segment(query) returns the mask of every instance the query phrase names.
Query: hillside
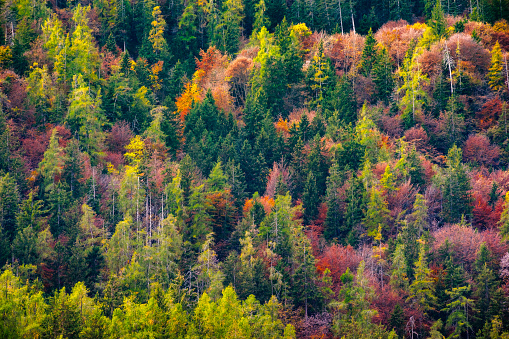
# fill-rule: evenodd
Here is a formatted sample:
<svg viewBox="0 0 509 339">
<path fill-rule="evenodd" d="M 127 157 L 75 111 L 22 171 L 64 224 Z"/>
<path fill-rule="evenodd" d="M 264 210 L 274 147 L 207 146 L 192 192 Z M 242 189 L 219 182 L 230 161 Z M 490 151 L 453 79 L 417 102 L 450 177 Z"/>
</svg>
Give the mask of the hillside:
<svg viewBox="0 0 509 339">
<path fill-rule="evenodd" d="M 38 1 L 14 0 L 0 4 L 0 338 L 509 338 L 509 66 L 509 1 L 503 0 L 460 1 L 274 0 L 177 1 L 149 0 Z"/>
</svg>

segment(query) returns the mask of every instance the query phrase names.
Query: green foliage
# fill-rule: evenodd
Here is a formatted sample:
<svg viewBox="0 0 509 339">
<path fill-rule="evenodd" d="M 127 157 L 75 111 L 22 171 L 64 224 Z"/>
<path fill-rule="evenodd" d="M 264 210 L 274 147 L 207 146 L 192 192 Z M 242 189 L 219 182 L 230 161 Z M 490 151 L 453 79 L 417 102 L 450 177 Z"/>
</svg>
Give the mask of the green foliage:
<svg viewBox="0 0 509 339">
<path fill-rule="evenodd" d="M 455 144 L 448 152 L 447 163 L 447 167 L 443 172 L 443 180 L 441 183 L 442 190 L 444 193 L 444 199 L 442 212 L 445 220 L 449 222 L 459 222 L 462 216 L 469 217 L 472 212 L 472 198 L 470 194 L 470 181 L 466 172 L 465 165 L 461 164 L 462 152 Z"/>
<path fill-rule="evenodd" d="M 378 52 L 376 48 L 376 41 L 374 37 L 371 27 L 366 38 L 365 44 L 362 53 L 361 60 L 359 66 L 361 74 L 367 77 L 371 75 L 374 66 L 378 58 Z"/>
<path fill-rule="evenodd" d="M 430 274 L 431 272 L 426 261 L 425 254 L 425 250 L 422 241 L 419 245 L 419 255 L 418 259 L 415 263 L 414 274 L 415 278 L 409 287 L 409 296 L 406 301 L 412 301 L 416 303 L 422 308 L 424 312 L 428 312 L 434 309 L 434 305 L 436 298 L 434 294 L 434 283 Z"/>
</svg>

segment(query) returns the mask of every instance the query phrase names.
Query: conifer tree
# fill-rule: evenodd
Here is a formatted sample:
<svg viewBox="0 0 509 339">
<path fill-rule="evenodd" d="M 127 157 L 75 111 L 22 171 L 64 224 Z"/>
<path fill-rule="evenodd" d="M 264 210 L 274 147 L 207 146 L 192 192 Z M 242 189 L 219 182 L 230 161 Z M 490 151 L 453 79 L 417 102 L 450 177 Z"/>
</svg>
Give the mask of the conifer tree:
<svg viewBox="0 0 509 339">
<path fill-rule="evenodd" d="M 100 91 L 95 98 L 91 95 L 90 87 L 87 86 L 81 74 L 73 75 L 73 89 L 70 94 L 69 99 L 69 111 L 66 120 L 72 132 L 80 136 L 82 146 L 91 156 L 98 156 L 102 149 L 104 138 L 102 131 L 102 126 L 104 122 L 104 118 L 101 109 L 101 102 Z"/>
<path fill-rule="evenodd" d="M 409 288 L 409 296 L 406 301 L 413 300 L 421 306 L 425 313 L 433 310 L 436 297 L 434 294 L 434 285 L 433 280 L 430 274 L 431 273 L 425 258 L 425 250 L 422 241 L 419 245 L 419 255 L 418 260 L 415 264 L 414 273 L 415 271 L 415 278 Z"/>
<path fill-rule="evenodd" d="M 19 206 L 18 206 L 20 197 L 17 185 L 13 177 L 8 173 L 0 178 L 0 225 L 2 234 L 9 242 L 12 241 L 17 232 L 16 221 L 16 216 Z"/>
<path fill-rule="evenodd" d="M 374 66 L 378 57 L 378 52 L 376 48 L 376 41 L 374 37 L 371 27 L 367 35 L 361 59 L 359 66 L 360 71 L 364 76 L 369 77 L 371 74 Z"/>
<path fill-rule="evenodd" d="M 302 198 L 303 202 L 304 214 L 304 222 L 309 225 L 315 218 L 317 216 L 319 203 L 319 195 L 315 176 L 314 176 L 312 171 L 310 171 L 306 181 Z"/>
<path fill-rule="evenodd" d="M 462 150 L 455 145 L 448 151 L 447 163 L 447 167 L 444 172 L 443 193 L 443 199 L 442 212 L 445 220 L 449 222 L 459 222 L 462 216 L 470 217 L 472 210 L 472 200 L 470 192 L 471 189 L 470 180 L 466 172 L 465 165 L 461 164 L 462 154 Z"/>
<path fill-rule="evenodd" d="M 364 220 L 364 224 L 366 228 L 368 236 L 374 236 L 380 226 L 384 230 L 386 230 L 388 226 L 389 216 L 388 204 L 381 192 L 375 188 L 371 188 L 370 197 L 367 206 L 366 214 Z"/>
<path fill-rule="evenodd" d="M 63 169 L 64 164 L 66 157 L 62 153 L 62 149 L 59 144 L 59 139 L 57 130 L 53 129 L 49 144 L 47 150 L 45 151 L 43 160 L 39 164 L 39 172 L 44 180 L 44 186 L 45 190 L 51 189 L 56 185 L 57 181 L 57 176 L 61 174 Z"/>
<path fill-rule="evenodd" d="M 152 44 L 152 49 L 156 56 L 163 60 L 168 58 L 168 45 L 164 37 L 164 33 L 166 25 L 166 22 L 162 16 L 161 10 L 159 6 L 154 6 L 152 13 L 153 20 L 151 24 L 152 26 L 148 38 Z"/>
<path fill-rule="evenodd" d="M 449 302 L 444 310 L 450 313 L 447 319 L 446 326 L 454 330 L 452 336 L 459 337 L 465 332 L 469 332 L 472 328 L 469 320 L 468 313 L 468 309 L 473 305 L 473 300 L 468 298 L 471 289 L 470 285 L 465 286 L 454 288 L 450 291 L 446 291 L 451 301 Z"/>
<path fill-rule="evenodd" d="M 393 64 L 391 59 L 386 48 L 383 46 L 374 64 L 372 73 L 373 75 L 373 81 L 376 87 L 378 99 L 383 101 L 384 103 L 388 104 L 391 95 L 394 89 L 394 81 L 392 73 L 392 68 Z"/>
<path fill-rule="evenodd" d="M 493 48 L 491 52 L 492 57 L 491 60 L 491 64 L 488 75 L 490 88 L 494 91 L 500 91 L 504 86 L 504 79 L 502 59 L 502 53 L 500 45 L 498 41 L 497 41 Z"/>
<path fill-rule="evenodd" d="M 438 41 L 439 40 L 446 35 L 447 24 L 445 18 L 441 0 L 437 0 L 431 14 L 431 18 L 428 24 L 432 28 L 432 33 L 436 36 Z"/>
</svg>

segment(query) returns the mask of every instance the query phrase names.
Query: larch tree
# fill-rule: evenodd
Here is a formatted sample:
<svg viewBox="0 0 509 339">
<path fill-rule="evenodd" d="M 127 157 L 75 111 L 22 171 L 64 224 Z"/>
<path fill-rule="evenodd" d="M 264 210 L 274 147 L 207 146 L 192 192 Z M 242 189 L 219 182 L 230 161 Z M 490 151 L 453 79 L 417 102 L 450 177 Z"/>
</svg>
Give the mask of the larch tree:
<svg viewBox="0 0 509 339">
<path fill-rule="evenodd" d="M 491 65 L 488 72 L 489 84 L 491 89 L 496 92 L 500 91 L 501 89 L 505 87 L 505 79 L 503 69 L 502 56 L 502 52 L 501 47 L 498 41 L 497 41 L 494 46 L 491 52 Z"/>
</svg>

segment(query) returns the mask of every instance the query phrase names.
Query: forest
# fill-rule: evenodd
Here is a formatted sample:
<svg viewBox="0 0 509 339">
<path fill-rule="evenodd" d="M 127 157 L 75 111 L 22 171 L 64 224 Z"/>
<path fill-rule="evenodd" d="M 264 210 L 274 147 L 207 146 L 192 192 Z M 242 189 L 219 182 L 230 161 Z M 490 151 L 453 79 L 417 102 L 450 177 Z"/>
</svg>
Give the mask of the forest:
<svg viewBox="0 0 509 339">
<path fill-rule="evenodd" d="M 0 0 L 0 338 L 432 338 L 509 338 L 509 40 L 509 0 Z"/>
</svg>

